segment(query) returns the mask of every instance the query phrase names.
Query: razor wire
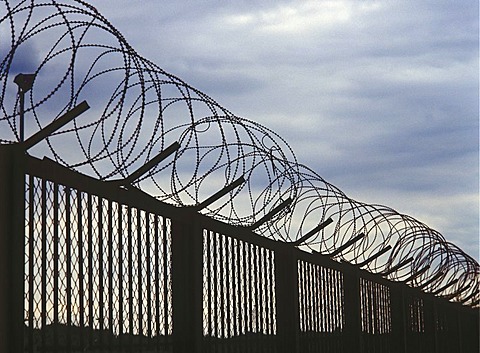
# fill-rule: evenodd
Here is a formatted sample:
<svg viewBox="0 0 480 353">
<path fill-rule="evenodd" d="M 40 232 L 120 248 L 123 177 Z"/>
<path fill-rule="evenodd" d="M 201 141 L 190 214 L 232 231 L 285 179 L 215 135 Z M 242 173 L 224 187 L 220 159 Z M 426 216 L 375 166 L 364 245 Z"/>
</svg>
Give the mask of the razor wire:
<svg viewBox="0 0 480 353">
<path fill-rule="evenodd" d="M 2 0 L 0 4 L 0 143 L 8 144 L 20 141 L 19 120 L 19 95 L 13 80 L 16 74 L 28 72 L 35 75 L 32 88 L 26 96 L 25 115 L 28 119 L 25 127 L 27 136 L 40 130 L 85 99 L 92 108 L 32 150 L 33 154 L 50 156 L 62 165 L 102 180 L 124 179 L 175 141 L 181 146 L 172 157 L 158 164 L 135 182 L 134 186 L 165 202 L 181 207 L 196 206 L 220 189 L 242 176 L 246 182 L 202 210 L 203 214 L 237 226 L 251 227 L 286 200 L 292 202 L 254 229 L 259 235 L 291 243 L 303 249 L 331 256 L 335 260 L 346 261 L 395 281 L 401 281 L 448 299 L 477 307 L 480 299 L 479 285 L 480 269 L 476 261 L 433 229 L 415 219 L 385 206 L 368 204 L 351 199 L 308 167 L 298 163 L 294 153 L 286 141 L 273 131 L 256 122 L 236 116 L 205 94 L 138 54 L 116 28 L 91 5 L 83 1 L 20 1 Z M 310 232 L 328 219 L 333 219 L 333 225 Z"/>
</svg>

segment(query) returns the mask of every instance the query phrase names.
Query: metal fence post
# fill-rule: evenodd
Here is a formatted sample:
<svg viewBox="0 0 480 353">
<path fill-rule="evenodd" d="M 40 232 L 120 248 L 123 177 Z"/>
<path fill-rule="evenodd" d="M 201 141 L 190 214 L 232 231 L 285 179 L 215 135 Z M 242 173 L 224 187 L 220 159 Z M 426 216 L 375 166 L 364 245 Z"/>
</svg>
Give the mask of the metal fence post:
<svg viewBox="0 0 480 353">
<path fill-rule="evenodd" d="M 439 352 L 438 331 L 437 324 L 438 316 L 436 302 L 435 298 L 424 298 L 424 323 L 425 327 L 424 338 L 427 346 L 430 347 L 432 352 Z"/>
<path fill-rule="evenodd" d="M 203 249 L 203 229 L 199 226 L 198 215 L 190 210 L 185 210 L 185 213 L 181 220 L 176 219 L 172 219 L 171 232 L 172 230 L 172 273 L 171 271 L 172 287 L 173 325 L 173 348 L 175 353 L 193 353 L 200 352 L 201 348 L 203 331 L 203 308 L 202 301 L 203 267 L 202 263 Z"/>
<path fill-rule="evenodd" d="M 293 353 L 298 352 L 298 336 L 300 327 L 299 322 L 298 271 L 297 259 L 294 252 L 296 249 L 292 246 L 287 244 L 279 243 L 275 251 L 275 286 L 277 321 L 278 352 Z"/>
<path fill-rule="evenodd" d="M 24 320 L 23 304 L 24 298 L 24 268 L 25 214 L 24 199 L 25 194 L 24 151 L 17 145 L 0 145 L 0 270 L 0 352 L 11 353 L 23 352 Z"/>
<path fill-rule="evenodd" d="M 477 353 L 480 351 L 479 346 L 480 341 L 479 338 L 479 326 L 480 312 L 478 309 L 466 308 L 458 308 L 459 321 L 459 325 L 461 325 L 462 333 L 461 339 L 463 352 L 468 353 Z"/>
<path fill-rule="evenodd" d="M 358 270 L 352 266 L 347 266 L 346 264 L 344 274 L 344 295 L 345 329 L 346 339 L 345 344 L 346 348 L 345 352 L 354 352 L 363 353 L 364 351 L 362 339 L 361 314 L 360 303 L 360 278 Z"/>
<path fill-rule="evenodd" d="M 405 304 L 404 291 L 403 284 L 397 283 L 393 283 L 391 287 L 390 297 L 391 299 L 392 330 L 393 341 L 394 345 L 394 352 L 403 353 L 407 353 L 407 342 L 405 312 L 406 309 Z"/>
</svg>

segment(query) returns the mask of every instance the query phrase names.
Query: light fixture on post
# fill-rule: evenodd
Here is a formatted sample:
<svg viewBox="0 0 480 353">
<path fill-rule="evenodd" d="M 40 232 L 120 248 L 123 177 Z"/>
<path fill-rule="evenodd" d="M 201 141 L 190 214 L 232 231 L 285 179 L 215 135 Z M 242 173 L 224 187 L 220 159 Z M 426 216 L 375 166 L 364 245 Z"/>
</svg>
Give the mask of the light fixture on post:
<svg viewBox="0 0 480 353">
<path fill-rule="evenodd" d="M 25 93 L 29 91 L 32 88 L 35 77 L 35 74 L 23 74 L 19 73 L 14 79 L 14 83 L 17 84 L 18 88 L 20 104 L 20 109 L 19 113 L 20 117 L 19 130 L 19 134 L 20 142 L 24 142 L 24 107 Z"/>
</svg>

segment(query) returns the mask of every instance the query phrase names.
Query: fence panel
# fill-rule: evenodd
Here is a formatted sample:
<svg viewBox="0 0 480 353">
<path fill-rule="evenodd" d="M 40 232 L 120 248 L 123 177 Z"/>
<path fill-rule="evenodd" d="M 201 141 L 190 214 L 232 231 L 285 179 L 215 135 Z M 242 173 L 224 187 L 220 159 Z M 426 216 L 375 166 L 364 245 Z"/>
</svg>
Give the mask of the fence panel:
<svg viewBox="0 0 480 353">
<path fill-rule="evenodd" d="M 363 343 L 365 352 L 391 352 L 394 346 L 392 340 L 391 329 L 392 325 L 391 314 L 390 290 L 388 286 L 362 278 L 360 278 L 360 284 L 361 326 Z"/>
<path fill-rule="evenodd" d="M 170 226 L 170 220 L 158 214 L 144 210 L 136 205 L 127 205 L 106 196 L 95 194 L 30 174 L 26 178 L 25 298 L 26 352 L 116 351 L 120 350 L 139 351 L 171 351 L 172 320 Z"/>
<path fill-rule="evenodd" d="M 276 316 L 276 304 L 274 274 L 274 252 L 270 249 L 210 230 L 204 230 L 203 237 L 203 324 L 204 352 L 243 352 L 247 351 L 264 352 L 275 352 Z"/>
<path fill-rule="evenodd" d="M 343 334 L 345 325 L 343 276 L 340 271 L 325 267 L 299 259 L 298 264 L 299 291 L 300 333 L 299 346 L 301 352 L 329 352 L 336 353 L 345 351 Z"/>
</svg>

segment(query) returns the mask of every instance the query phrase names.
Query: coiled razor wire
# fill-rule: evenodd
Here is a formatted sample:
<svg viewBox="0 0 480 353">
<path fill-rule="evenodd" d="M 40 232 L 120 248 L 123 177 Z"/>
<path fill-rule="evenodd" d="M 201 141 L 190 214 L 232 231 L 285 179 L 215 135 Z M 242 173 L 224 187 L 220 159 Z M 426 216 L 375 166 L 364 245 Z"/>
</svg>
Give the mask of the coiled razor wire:
<svg viewBox="0 0 480 353">
<path fill-rule="evenodd" d="M 255 231 L 262 236 L 293 243 L 301 248 L 326 254 L 337 260 L 347 261 L 396 281 L 406 281 L 411 285 L 475 308 L 479 305 L 479 265 L 474 259 L 449 242 L 439 233 L 411 217 L 384 206 L 367 204 L 353 200 L 309 168 L 298 163 L 288 143 L 274 132 L 256 122 L 237 117 L 208 96 L 136 53 L 117 29 L 91 5 L 81 1 L 19 1 L 1 0 L 0 5 L 0 144 L 19 142 L 19 94 L 13 80 L 18 73 L 34 73 L 33 88 L 25 96 L 26 136 L 33 134 L 85 99 L 92 108 L 35 148 L 32 153 L 51 156 L 59 163 L 102 180 L 123 179 L 175 141 L 181 145 L 173 157 L 162 162 L 133 184 L 163 201 L 179 206 L 194 206 L 243 175 L 246 182 L 203 210 L 204 214 L 235 225 L 249 227 L 287 199 L 294 201 Z M 330 217 L 334 224 L 317 231 L 302 243 L 297 242 Z"/>
</svg>

